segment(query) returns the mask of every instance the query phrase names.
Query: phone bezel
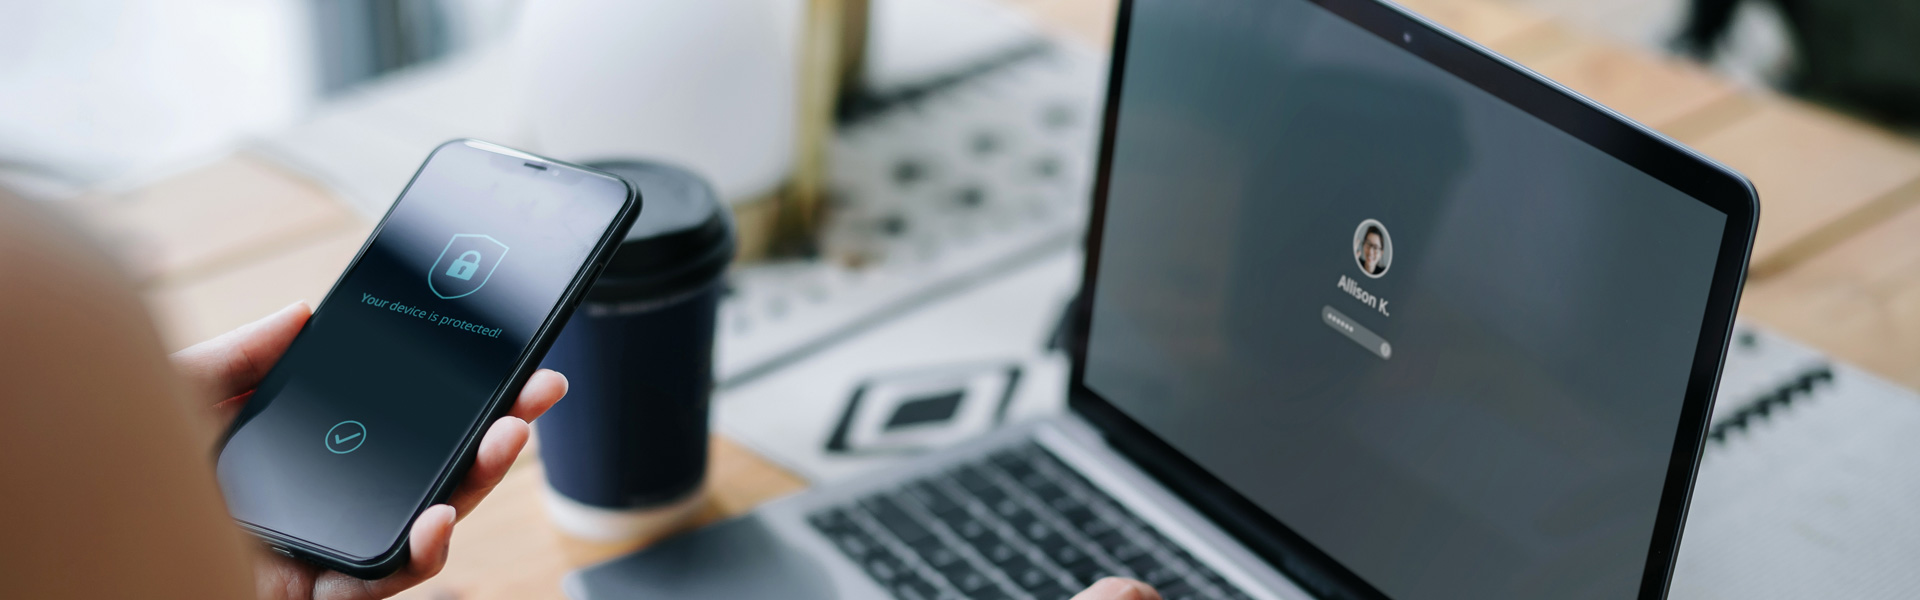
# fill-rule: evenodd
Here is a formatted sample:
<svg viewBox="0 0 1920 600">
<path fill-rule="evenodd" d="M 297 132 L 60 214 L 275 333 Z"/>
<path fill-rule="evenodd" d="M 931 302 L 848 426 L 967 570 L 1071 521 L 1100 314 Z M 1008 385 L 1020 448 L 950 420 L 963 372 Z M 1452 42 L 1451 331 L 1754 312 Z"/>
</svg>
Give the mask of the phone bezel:
<svg viewBox="0 0 1920 600">
<path fill-rule="evenodd" d="M 314 311 L 318 312 L 331 299 L 385 229 L 393 213 L 437 156 L 448 147 L 462 146 L 524 160 L 534 160 L 550 165 L 576 170 L 584 175 L 606 177 L 621 183 L 627 193 L 621 209 L 585 261 L 580 266 L 568 287 L 519 356 L 509 377 L 493 391 L 480 415 L 470 426 L 450 459 L 442 468 L 422 502 L 412 510 L 413 515 L 384 552 L 366 557 L 350 554 L 236 518 L 240 527 L 266 542 L 274 551 L 363 579 L 376 579 L 392 574 L 407 563 L 411 527 L 422 511 L 447 499 L 461 475 L 474 463 L 483 432 L 512 406 L 511 400 L 530 378 L 592 283 L 596 280 L 641 211 L 643 201 L 637 188 L 625 179 L 605 171 L 537 155 L 478 140 L 463 138 L 442 143 L 431 151 L 330 288 Z M 215 449 L 215 460 L 246 419 L 236 417 Z M 306 331 L 305 326 L 292 342 L 297 344 Z"/>
</svg>

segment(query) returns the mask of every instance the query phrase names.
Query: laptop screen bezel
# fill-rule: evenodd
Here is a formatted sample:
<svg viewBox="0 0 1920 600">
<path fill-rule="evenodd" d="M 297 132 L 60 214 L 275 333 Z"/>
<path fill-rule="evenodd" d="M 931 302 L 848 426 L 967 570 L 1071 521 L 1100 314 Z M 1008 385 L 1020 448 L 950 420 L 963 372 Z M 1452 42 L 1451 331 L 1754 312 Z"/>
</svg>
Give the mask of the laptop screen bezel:
<svg viewBox="0 0 1920 600">
<path fill-rule="evenodd" d="M 1400 7 L 1373 0 L 1253 0 L 1284 2 L 1309 2 L 1377 36 L 1724 213 L 1727 217 L 1647 557 L 1638 590 L 1640 599 L 1665 598 L 1693 484 L 1747 266 L 1759 209 L 1757 192 L 1745 177 L 1707 158 Z M 1388 598 L 1383 593 L 1186 457 L 1088 387 L 1084 377 L 1105 216 L 1134 7 L 1134 0 L 1122 0 L 1117 18 L 1089 226 L 1080 301 L 1071 318 L 1069 407 L 1100 430 L 1114 447 L 1300 585 L 1319 596 L 1330 598 Z"/>
</svg>

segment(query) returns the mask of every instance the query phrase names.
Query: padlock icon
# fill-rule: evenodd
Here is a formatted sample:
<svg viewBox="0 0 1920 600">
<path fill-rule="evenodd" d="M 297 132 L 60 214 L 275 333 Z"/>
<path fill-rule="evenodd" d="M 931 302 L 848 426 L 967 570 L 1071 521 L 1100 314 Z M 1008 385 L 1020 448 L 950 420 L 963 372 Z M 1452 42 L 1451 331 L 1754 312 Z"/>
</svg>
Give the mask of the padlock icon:
<svg viewBox="0 0 1920 600">
<path fill-rule="evenodd" d="M 482 255 L 478 252 L 470 250 L 462 253 L 451 265 L 445 275 L 462 280 L 470 280 L 477 270 Z"/>
</svg>

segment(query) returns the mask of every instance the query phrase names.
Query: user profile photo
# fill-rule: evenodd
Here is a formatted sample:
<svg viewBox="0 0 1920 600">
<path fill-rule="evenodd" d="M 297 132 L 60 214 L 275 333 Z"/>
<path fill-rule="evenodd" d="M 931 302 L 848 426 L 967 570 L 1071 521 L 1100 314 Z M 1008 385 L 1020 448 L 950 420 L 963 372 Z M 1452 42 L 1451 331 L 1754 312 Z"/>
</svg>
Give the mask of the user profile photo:
<svg viewBox="0 0 1920 600">
<path fill-rule="evenodd" d="M 1391 237 L 1386 228 L 1378 220 L 1368 219 L 1361 222 L 1354 233 L 1352 244 L 1355 259 L 1362 272 L 1372 279 L 1382 277 L 1390 268 L 1394 257 Z"/>
</svg>

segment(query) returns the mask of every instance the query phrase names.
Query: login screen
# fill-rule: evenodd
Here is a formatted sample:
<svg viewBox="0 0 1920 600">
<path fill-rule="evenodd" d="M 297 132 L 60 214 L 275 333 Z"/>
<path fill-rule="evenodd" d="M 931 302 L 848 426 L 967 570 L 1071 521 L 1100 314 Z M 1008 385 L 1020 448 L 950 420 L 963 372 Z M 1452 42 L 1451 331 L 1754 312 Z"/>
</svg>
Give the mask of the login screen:
<svg viewBox="0 0 1920 600">
<path fill-rule="evenodd" d="M 628 199 L 625 185 L 616 179 L 491 151 L 458 141 L 441 147 L 417 176 L 356 263 L 346 272 L 280 361 L 247 402 L 218 459 L 218 476 L 232 514 L 239 520 L 364 559 L 389 550 L 402 535 L 441 472 L 449 468 L 466 433 L 479 424 L 488 401 L 503 387 L 619 215 Z"/>
<path fill-rule="evenodd" d="M 1137 0 L 1124 67 L 1085 374 L 1087 386 L 1378 590 L 1395 600 L 1632 598 L 1640 588 L 1727 218 L 1723 213 L 1306 0 Z"/>
</svg>

